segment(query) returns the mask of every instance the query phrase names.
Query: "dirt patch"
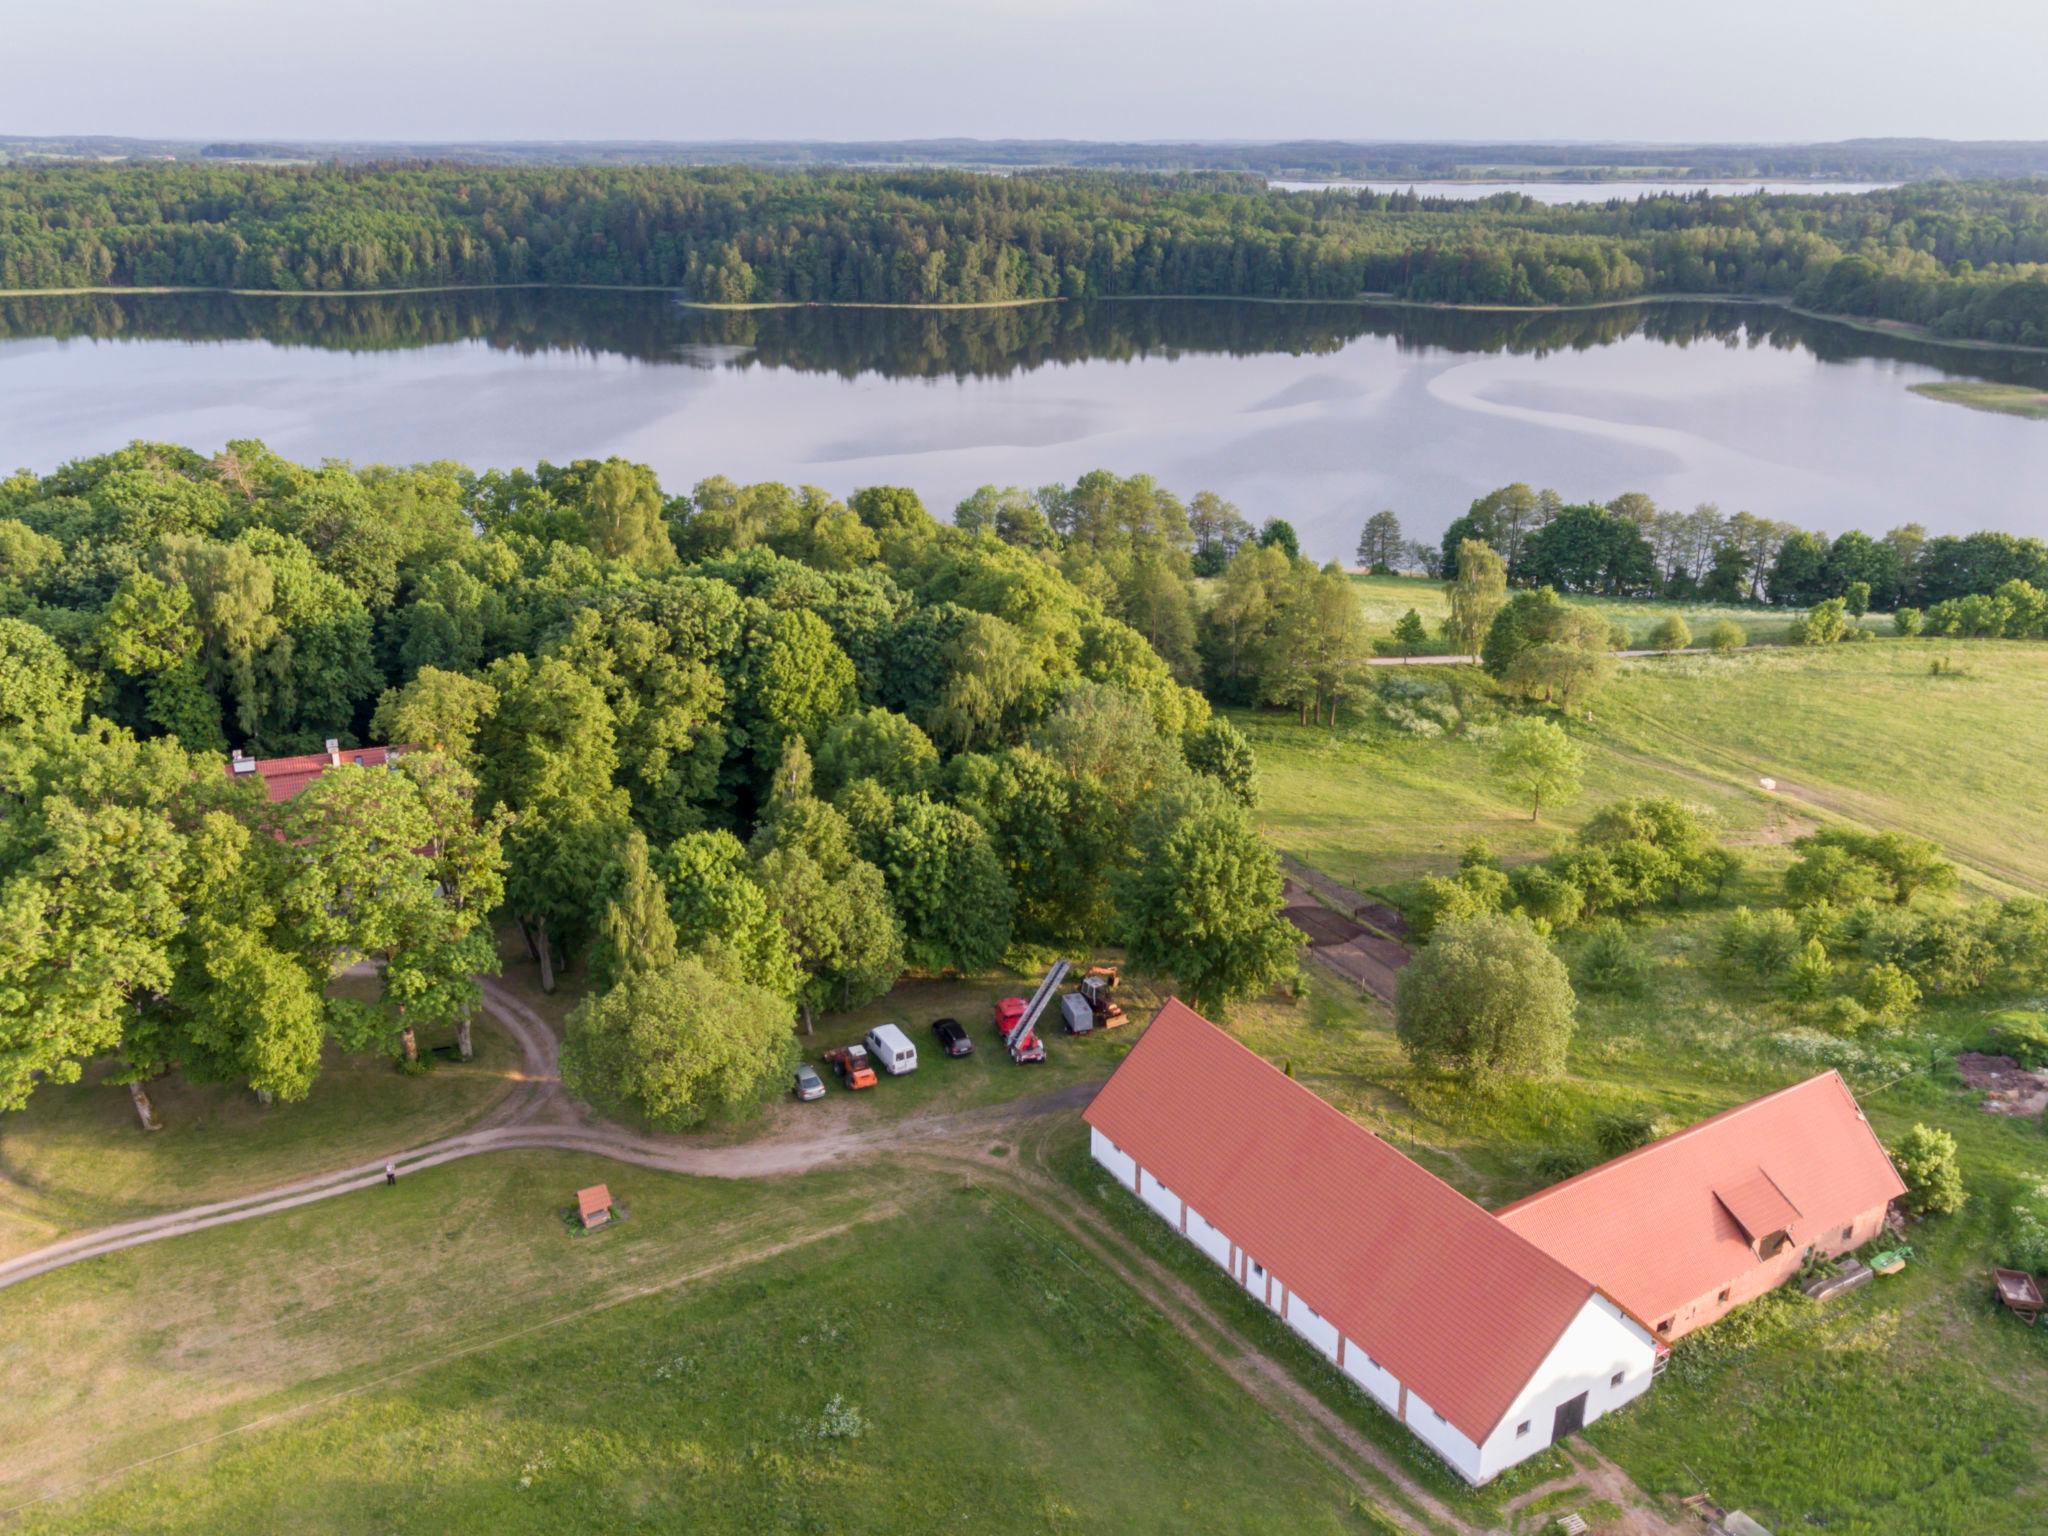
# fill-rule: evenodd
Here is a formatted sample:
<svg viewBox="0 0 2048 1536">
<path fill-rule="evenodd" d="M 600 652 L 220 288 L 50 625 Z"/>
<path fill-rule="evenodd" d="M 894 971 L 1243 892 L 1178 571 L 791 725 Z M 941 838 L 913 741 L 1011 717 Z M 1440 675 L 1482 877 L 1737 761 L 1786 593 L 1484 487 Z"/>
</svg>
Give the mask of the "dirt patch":
<svg viewBox="0 0 2048 1536">
<path fill-rule="evenodd" d="M 1967 1085 L 1985 1094 L 1979 1108 L 1988 1113 L 2027 1118 L 2041 1116 L 2048 1103 L 2048 1072 L 2032 1071 L 2021 1067 L 2012 1057 L 1964 1051 L 1955 1058 L 1957 1071 Z"/>
<path fill-rule="evenodd" d="M 1326 906 L 1298 881 L 1290 877 L 1283 887 L 1283 917 L 1303 934 L 1314 957 L 1343 977 L 1389 1006 L 1394 1000 L 1396 975 L 1411 957 L 1405 946 Z M 1356 895 L 1330 882 L 1318 881 L 1318 889 L 1327 894 Z M 1357 903 L 1361 911 L 1373 904 Z"/>
</svg>

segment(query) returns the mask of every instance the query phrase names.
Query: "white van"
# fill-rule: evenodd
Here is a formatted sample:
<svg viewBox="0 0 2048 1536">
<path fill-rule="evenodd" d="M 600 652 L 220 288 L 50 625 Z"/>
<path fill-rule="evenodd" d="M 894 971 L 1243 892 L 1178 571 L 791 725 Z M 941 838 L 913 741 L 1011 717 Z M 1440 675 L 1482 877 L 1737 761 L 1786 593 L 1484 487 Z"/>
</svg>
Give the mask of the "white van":
<svg viewBox="0 0 2048 1536">
<path fill-rule="evenodd" d="M 869 1055 L 881 1070 L 891 1075 L 902 1075 L 915 1070 L 918 1064 L 916 1048 L 905 1032 L 896 1023 L 883 1023 L 870 1030 L 862 1040 Z"/>
</svg>

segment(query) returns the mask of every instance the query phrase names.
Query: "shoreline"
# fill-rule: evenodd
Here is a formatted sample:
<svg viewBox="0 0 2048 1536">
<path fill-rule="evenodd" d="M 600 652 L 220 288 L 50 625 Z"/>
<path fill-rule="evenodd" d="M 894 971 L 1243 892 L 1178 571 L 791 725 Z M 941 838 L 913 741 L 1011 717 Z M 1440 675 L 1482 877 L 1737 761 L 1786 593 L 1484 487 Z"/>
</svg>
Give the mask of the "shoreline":
<svg viewBox="0 0 2048 1536">
<path fill-rule="evenodd" d="M 1528 315 L 1587 312 L 1670 303 L 1705 303 L 1779 308 L 1793 315 L 1893 339 L 1967 351 L 2048 356 L 2048 347 L 1939 336 L 1919 325 L 1827 313 L 1800 307 L 1787 297 L 1748 294 L 1654 293 L 1575 303 L 1526 305 L 1409 300 L 1371 292 L 1343 297 L 1301 297 L 1179 293 L 1106 295 L 1076 302 L 1060 296 L 952 302 L 825 301 L 774 300 L 724 303 L 686 299 L 670 285 L 520 282 L 512 283 L 424 285 L 394 288 L 317 291 L 167 285 L 0 289 L 0 300 L 40 298 L 205 295 L 275 299 L 349 300 L 478 292 L 537 291 L 671 294 L 679 308 L 711 312 L 751 312 L 806 309 L 876 310 L 943 313 L 1015 309 L 1072 303 L 1142 303 L 1167 301 L 1280 305 L 1342 305 L 1457 313 Z"/>
</svg>

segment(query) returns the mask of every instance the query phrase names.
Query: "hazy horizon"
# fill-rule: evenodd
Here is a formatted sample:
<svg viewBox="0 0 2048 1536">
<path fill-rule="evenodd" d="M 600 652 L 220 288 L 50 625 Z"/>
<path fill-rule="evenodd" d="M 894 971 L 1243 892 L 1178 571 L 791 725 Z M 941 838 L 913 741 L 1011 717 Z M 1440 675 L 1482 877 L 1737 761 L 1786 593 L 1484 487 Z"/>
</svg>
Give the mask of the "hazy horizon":
<svg viewBox="0 0 2048 1536">
<path fill-rule="evenodd" d="M 1249 24 L 1242 9 L 1208 0 L 894 0 L 883 6 L 819 0 L 622 0 L 587 21 L 539 0 L 367 0 L 311 46 L 287 24 L 294 8 L 258 0 L 75 0 L 65 7 L 19 8 L 9 23 L 10 82 L 0 133 L 213 139 L 474 141 L 1027 139 L 1250 142 L 1298 139 L 1662 143 L 1799 143 L 1871 138 L 2048 139 L 2040 80 L 2048 70 L 2048 15 L 2023 0 L 1960 0 L 1938 11 L 1893 0 L 1811 0 L 1799 7 L 1729 0 L 1704 29 L 1694 18 L 1610 0 L 1510 11 L 1488 0 L 1444 0 L 1422 13 L 1378 1 L 1274 0 Z"/>
</svg>

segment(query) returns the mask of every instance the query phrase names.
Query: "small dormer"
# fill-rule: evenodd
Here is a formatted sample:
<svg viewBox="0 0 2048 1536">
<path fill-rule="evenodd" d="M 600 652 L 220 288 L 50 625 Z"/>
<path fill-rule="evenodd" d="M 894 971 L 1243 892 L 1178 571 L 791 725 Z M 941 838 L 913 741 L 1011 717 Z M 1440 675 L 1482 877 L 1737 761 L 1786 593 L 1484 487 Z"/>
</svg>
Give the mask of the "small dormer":
<svg viewBox="0 0 2048 1536">
<path fill-rule="evenodd" d="M 1740 1229 L 1759 1259 L 1768 1261 L 1794 1241 L 1794 1226 L 1801 1214 L 1766 1171 L 1759 1167 L 1749 1175 L 1714 1189 L 1715 1197 Z"/>
</svg>

